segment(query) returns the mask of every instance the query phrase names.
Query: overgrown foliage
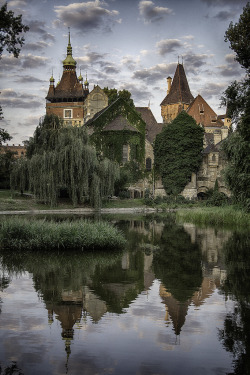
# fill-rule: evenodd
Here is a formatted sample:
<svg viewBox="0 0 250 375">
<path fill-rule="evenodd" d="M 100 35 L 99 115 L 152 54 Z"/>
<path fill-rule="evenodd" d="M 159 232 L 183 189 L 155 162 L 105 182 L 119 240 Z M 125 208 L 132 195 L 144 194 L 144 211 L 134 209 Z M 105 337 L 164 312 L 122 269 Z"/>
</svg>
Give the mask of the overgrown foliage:
<svg viewBox="0 0 250 375">
<path fill-rule="evenodd" d="M 184 188 L 191 178 L 192 173 L 197 171 L 202 160 L 203 138 L 204 130 L 194 122 L 196 121 L 183 110 L 172 122 L 163 129 L 161 133 L 156 136 L 154 151 L 155 159 L 155 169 L 162 179 L 163 186 L 167 194 L 178 196 Z"/>
<path fill-rule="evenodd" d="M 123 98 L 119 98 L 99 116 L 89 121 L 87 125 L 93 128 L 93 133 L 90 138 L 91 143 L 93 144 L 98 153 L 122 165 L 121 170 L 121 179 L 116 184 L 116 194 L 118 194 L 125 189 L 128 184 L 138 181 L 138 179 L 142 178 L 142 172 L 144 168 L 145 146 L 145 129 L 146 125 L 139 114 L 132 108 L 128 104 Z M 104 128 L 118 118 L 119 116 L 123 119 L 126 119 L 130 126 L 131 127 L 115 130 L 108 130 Z M 124 164 L 123 155 L 123 147 L 128 145 L 130 156 L 129 161 Z"/>
<path fill-rule="evenodd" d="M 250 211 L 250 126 L 250 80 L 249 76 L 250 70 L 250 48 L 249 44 L 250 26 L 250 3 L 248 3 L 244 9 L 238 23 L 234 25 L 231 23 L 225 35 L 225 40 L 230 42 L 230 46 L 236 54 L 236 59 L 246 71 L 246 78 L 240 82 L 233 82 L 227 89 L 224 94 L 223 103 L 228 105 L 228 113 L 232 118 L 236 126 L 236 130 L 230 134 L 223 144 L 223 150 L 228 160 L 228 164 L 225 173 L 226 181 L 233 195 L 235 201 L 241 203 L 244 208 Z"/>
<path fill-rule="evenodd" d="M 27 149 L 27 160 L 18 160 L 11 175 L 11 185 L 12 189 L 18 188 L 22 191 L 28 188 L 40 200 L 47 204 L 53 206 L 57 205 L 60 189 L 66 189 L 74 206 L 87 201 L 94 207 L 100 207 L 101 203 L 101 197 L 113 194 L 114 184 L 119 177 L 119 168 L 117 164 L 105 158 L 98 160 L 95 149 L 89 144 L 86 130 L 82 127 L 62 127 L 60 120 L 54 115 L 50 116 L 46 115 L 43 121 L 37 128 L 32 139 L 28 142 Z"/>
</svg>

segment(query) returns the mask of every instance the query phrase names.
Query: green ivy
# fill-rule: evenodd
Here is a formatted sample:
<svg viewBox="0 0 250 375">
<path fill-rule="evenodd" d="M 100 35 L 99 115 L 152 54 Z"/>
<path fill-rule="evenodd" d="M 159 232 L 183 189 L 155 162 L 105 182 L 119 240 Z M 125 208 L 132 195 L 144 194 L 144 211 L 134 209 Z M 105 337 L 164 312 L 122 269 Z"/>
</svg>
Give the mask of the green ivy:
<svg viewBox="0 0 250 375">
<path fill-rule="evenodd" d="M 119 98 L 99 114 L 87 123 L 87 127 L 92 127 L 94 131 L 90 138 L 91 142 L 95 147 L 99 154 L 116 161 L 120 164 L 122 163 L 123 155 L 123 145 L 130 145 L 130 159 L 139 162 L 142 166 L 144 165 L 145 149 L 145 129 L 146 125 L 139 114 L 121 98 Z M 105 127 L 120 115 L 126 118 L 128 121 L 137 131 L 124 130 L 110 131 L 105 131 Z"/>
</svg>

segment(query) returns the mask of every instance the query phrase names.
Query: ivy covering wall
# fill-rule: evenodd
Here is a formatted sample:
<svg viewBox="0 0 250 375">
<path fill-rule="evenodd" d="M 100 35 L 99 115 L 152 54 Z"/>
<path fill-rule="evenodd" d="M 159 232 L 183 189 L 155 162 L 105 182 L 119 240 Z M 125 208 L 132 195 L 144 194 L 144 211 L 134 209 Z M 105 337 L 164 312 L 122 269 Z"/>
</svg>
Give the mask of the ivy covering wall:
<svg viewBox="0 0 250 375">
<path fill-rule="evenodd" d="M 134 160 L 141 164 L 142 169 L 143 168 L 145 155 L 145 131 L 146 125 L 139 114 L 122 99 L 119 98 L 99 114 L 87 123 L 87 127 L 92 127 L 93 133 L 90 138 L 91 142 L 95 147 L 98 153 L 102 154 L 104 156 L 116 161 L 120 164 L 122 163 L 123 155 L 123 145 L 129 145 L 130 149 L 130 160 Z M 135 131 L 126 129 L 107 131 L 104 128 L 120 115 L 127 119 L 130 125 L 134 127 Z"/>
</svg>

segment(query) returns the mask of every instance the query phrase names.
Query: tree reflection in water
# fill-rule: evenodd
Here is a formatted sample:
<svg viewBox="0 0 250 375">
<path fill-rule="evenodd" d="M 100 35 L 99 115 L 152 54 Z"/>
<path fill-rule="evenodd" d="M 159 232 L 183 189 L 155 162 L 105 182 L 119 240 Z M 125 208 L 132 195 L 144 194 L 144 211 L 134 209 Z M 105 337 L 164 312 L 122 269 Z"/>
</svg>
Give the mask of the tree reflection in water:
<svg viewBox="0 0 250 375">
<path fill-rule="evenodd" d="M 250 374 L 250 235 L 234 233 L 224 248 L 225 254 L 225 261 L 227 269 L 227 277 L 223 288 L 226 295 L 236 300 L 236 304 L 233 312 L 227 315 L 224 324 L 224 329 L 219 331 L 219 338 L 226 350 L 232 353 L 234 358 L 234 375 L 246 375 Z"/>
</svg>

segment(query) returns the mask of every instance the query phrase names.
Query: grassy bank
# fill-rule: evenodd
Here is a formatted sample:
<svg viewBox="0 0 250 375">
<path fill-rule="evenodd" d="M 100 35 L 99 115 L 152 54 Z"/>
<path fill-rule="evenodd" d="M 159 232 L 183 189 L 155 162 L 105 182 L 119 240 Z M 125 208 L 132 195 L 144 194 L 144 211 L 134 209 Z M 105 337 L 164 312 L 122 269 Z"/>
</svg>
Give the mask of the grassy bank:
<svg viewBox="0 0 250 375">
<path fill-rule="evenodd" d="M 182 222 L 191 222 L 195 224 L 204 225 L 230 226 L 231 227 L 240 226 L 248 228 L 250 227 L 250 214 L 238 209 L 233 206 L 215 207 L 204 207 L 206 206 L 189 209 L 181 209 L 177 211 L 177 219 Z"/>
<path fill-rule="evenodd" d="M 10 248 L 16 250 L 52 250 L 65 249 L 70 250 L 77 249 L 82 251 L 87 250 L 118 249 L 123 247 L 126 242 L 121 232 L 107 222 L 97 222 L 93 223 L 85 220 L 81 220 L 72 222 L 69 221 L 57 222 L 41 220 L 31 220 L 23 218 L 14 218 L 6 218 L 0 222 L 0 246 L 4 248 Z"/>
</svg>

